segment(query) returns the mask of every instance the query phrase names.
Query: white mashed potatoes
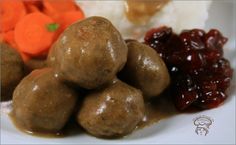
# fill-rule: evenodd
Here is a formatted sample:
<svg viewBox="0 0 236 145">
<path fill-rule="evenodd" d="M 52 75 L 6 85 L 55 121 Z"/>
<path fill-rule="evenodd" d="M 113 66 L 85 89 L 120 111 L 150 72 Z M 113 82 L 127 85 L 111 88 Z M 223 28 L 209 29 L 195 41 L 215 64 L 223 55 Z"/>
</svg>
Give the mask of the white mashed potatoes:
<svg viewBox="0 0 236 145">
<path fill-rule="evenodd" d="M 185 29 L 200 28 L 204 28 L 206 21 L 208 17 L 208 9 L 212 1 L 171 1 L 167 4 L 159 11 L 154 15 L 152 17 L 148 23 L 144 25 L 136 25 L 128 20 L 125 13 L 125 1 L 96 1 L 78 1 L 78 3 L 85 13 L 86 17 L 93 16 L 102 16 L 110 20 L 122 34 L 124 38 L 141 39 L 149 29 L 164 25 L 172 27 L 175 32 L 178 33 Z"/>
</svg>

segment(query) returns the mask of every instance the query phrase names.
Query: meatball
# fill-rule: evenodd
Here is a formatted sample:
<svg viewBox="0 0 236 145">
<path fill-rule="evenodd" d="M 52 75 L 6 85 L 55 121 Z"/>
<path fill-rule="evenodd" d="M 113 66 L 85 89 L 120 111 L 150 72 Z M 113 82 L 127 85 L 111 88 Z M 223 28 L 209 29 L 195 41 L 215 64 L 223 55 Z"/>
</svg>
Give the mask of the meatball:
<svg viewBox="0 0 236 145">
<path fill-rule="evenodd" d="M 107 19 L 100 17 L 92 17 L 75 23 L 66 29 L 53 46 L 49 54 L 48 59 L 48 65 L 53 66 L 58 73 L 60 78 L 78 85 L 83 88 L 88 89 L 93 89 L 98 87 L 111 81 L 115 78 L 116 73 L 122 69 L 126 62 L 128 49 L 125 43 L 120 34 L 112 24 Z"/>
<path fill-rule="evenodd" d="M 0 77 L 1 81 L 1 101 L 6 101 L 12 99 L 12 94 L 15 88 L 22 78 L 23 78 L 24 74 L 24 65 L 22 60 L 20 56 L 16 50 L 12 48 L 8 45 L 4 43 L 0 42 L 1 60 L 1 73 Z"/>
<path fill-rule="evenodd" d="M 138 90 L 118 80 L 116 80 L 110 84 L 105 88 L 96 91 L 90 92 L 92 93 L 86 96 L 84 101 L 79 112 L 78 111 L 77 119 L 78 123 L 87 131 L 91 134 L 98 137 L 103 137 L 107 138 L 114 137 L 119 137 L 127 134 L 133 131 L 138 123 L 141 121 L 144 115 L 144 102 L 141 91 Z"/>
<path fill-rule="evenodd" d="M 44 68 L 44 69 L 32 71 L 29 75 L 24 78 L 16 88 L 13 95 L 13 109 L 12 116 L 16 123 L 23 129 L 35 132 L 46 133 L 55 133 L 62 129 L 72 113 L 76 103 L 77 97 L 77 93 L 75 92 L 59 81 L 57 75 L 53 73 L 52 69 L 48 68 Z"/>
<path fill-rule="evenodd" d="M 169 85 L 170 81 L 170 76 L 169 76 L 167 68 L 165 64 L 159 55 L 150 47 L 144 44 L 140 43 L 136 41 L 127 41 L 128 51 L 128 55 L 127 62 L 125 66 L 120 75 L 121 79 L 128 83 L 129 84 L 141 90 L 142 91 L 145 98 L 146 99 L 157 96 Z"/>
</svg>

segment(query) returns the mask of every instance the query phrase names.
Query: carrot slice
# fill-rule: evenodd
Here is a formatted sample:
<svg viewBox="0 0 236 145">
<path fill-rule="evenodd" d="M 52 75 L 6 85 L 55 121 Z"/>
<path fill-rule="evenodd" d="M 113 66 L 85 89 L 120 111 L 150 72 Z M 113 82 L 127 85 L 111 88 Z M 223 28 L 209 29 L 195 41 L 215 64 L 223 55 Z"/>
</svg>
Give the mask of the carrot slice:
<svg viewBox="0 0 236 145">
<path fill-rule="evenodd" d="M 60 27 L 59 28 L 56 32 L 54 39 L 54 41 L 57 40 L 61 33 L 69 26 L 77 21 L 84 19 L 85 17 L 82 11 L 67 11 L 69 12 L 64 12 L 60 14 L 61 15 L 57 17 L 59 17 L 56 21 L 58 22 Z"/>
<path fill-rule="evenodd" d="M 55 20 L 57 20 L 59 17 L 59 12 L 52 6 L 54 5 L 50 5 L 52 4 L 47 1 L 43 1 L 43 5 L 44 7 L 43 12 Z"/>
<path fill-rule="evenodd" d="M 26 8 L 28 13 L 36 12 L 40 12 L 39 8 L 36 6 L 32 4 L 25 4 Z"/>
<path fill-rule="evenodd" d="M 76 22 L 77 21 L 84 19 L 85 17 L 82 11 L 71 11 L 62 13 L 61 12 L 60 19 L 58 19 L 59 24 L 60 24 L 62 29 L 64 29 L 68 27 L 70 25 Z"/>
<path fill-rule="evenodd" d="M 60 12 L 64 12 L 76 10 L 78 9 L 74 0 L 43 0 L 43 3 L 46 8 L 48 7 L 46 6 L 49 6 L 55 10 L 55 11 Z"/>
<path fill-rule="evenodd" d="M 10 30 L 14 28 L 17 22 L 25 15 L 26 15 L 26 10 L 24 5 L 22 1 L 18 0 L 0 0 L 0 30 L 1 32 L 5 32 Z"/>
<path fill-rule="evenodd" d="M 20 52 L 21 58 L 23 59 L 24 63 L 25 63 L 31 59 L 32 58 L 28 55 L 22 52 Z"/>
<path fill-rule="evenodd" d="M 42 0 L 24 0 L 22 1 L 26 4 L 29 4 L 34 5 L 38 7 L 42 4 Z"/>
<path fill-rule="evenodd" d="M 0 33 L 0 42 L 4 42 L 4 37 L 3 39 L 4 33 Z"/>
<path fill-rule="evenodd" d="M 29 13 L 42 11 L 43 7 L 43 5 L 42 0 L 23 0 L 24 3 L 27 11 Z"/>
<path fill-rule="evenodd" d="M 79 8 L 74 1 L 75 0 L 55 0 L 57 1 L 53 0 L 43 0 L 43 4 L 44 8 L 43 12 L 51 17 L 55 20 L 58 20 L 56 19 L 60 18 L 60 13 L 63 12 L 78 10 Z"/>
<path fill-rule="evenodd" d="M 6 32 L 2 34 L 3 36 L 3 41 L 9 44 L 12 48 L 17 49 L 18 49 L 17 45 L 15 41 L 14 35 L 14 31 L 12 30 L 7 32 Z"/>
<path fill-rule="evenodd" d="M 31 13 L 27 15 L 18 22 L 15 28 L 15 40 L 18 46 L 20 51 L 33 55 L 40 55 L 40 53 L 47 51 L 53 42 L 53 37 L 54 39 L 55 32 L 47 30 L 47 26 L 50 24 L 54 23 L 54 22 L 51 18 L 44 14 L 39 12 L 35 12 L 37 13 Z"/>
<path fill-rule="evenodd" d="M 17 50 L 20 54 L 24 62 L 28 61 L 31 57 L 30 56 L 19 51 L 19 50 L 14 39 L 14 31 L 12 30 L 5 33 L 1 33 L 0 35 L 1 39 L 1 41 L 6 43 L 8 44 L 13 48 Z"/>
</svg>

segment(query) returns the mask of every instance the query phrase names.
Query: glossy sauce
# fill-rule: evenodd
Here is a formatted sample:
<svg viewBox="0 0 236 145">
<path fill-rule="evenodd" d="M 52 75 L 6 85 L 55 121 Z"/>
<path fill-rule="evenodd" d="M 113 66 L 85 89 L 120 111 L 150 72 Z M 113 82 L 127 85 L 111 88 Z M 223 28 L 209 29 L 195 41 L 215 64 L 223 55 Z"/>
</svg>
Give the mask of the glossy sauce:
<svg viewBox="0 0 236 145">
<path fill-rule="evenodd" d="M 24 128 L 24 127 L 17 123 L 17 122 L 14 116 L 13 112 L 12 112 L 8 114 L 10 115 L 9 116 L 12 122 L 16 128 L 25 133 L 31 135 L 39 137 L 49 138 L 53 138 L 64 137 L 63 133 L 61 132 L 55 133 L 41 132 L 43 133 L 39 132 L 30 131 Z"/>
<path fill-rule="evenodd" d="M 171 99 L 170 95 L 167 93 L 166 93 L 161 96 L 150 101 L 145 103 L 145 116 L 142 121 L 138 124 L 136 129 L 141 129 L 147 126 L 154 125 L 152 124 L 157 123 L 161 120 L 178 114 L 178 111 L 176 110 L 172 100 Z M 12 121 L 17 128 L 23 132 L 35 136 L 47 138 L 58 138 L 65 137 L 69 136 L 74 135 L 84 134 L 85 132 L 77 123 L 74 118 L 70 119 L 69 121 L 61 132 L 55 133 L 42 133 L 29 131 L 25 129 L 17 123 L 15 119 L 14 118 L 14 114 L 13 116 L 11 112 L 10 115 L 9 115 Z"/>
<path fill-rule="evenodd" d="M 150 20 L 152 16 L 162 9 L 170 0 L 126 0 L 125 5 L 125 12 L 127 17 L 132 23 L 140 25 L 144 25 L 145 24 Z"/>
<path fill-rule="evenodd" d="M 142 121 L 138 124 L 137 128 L 140 129 L 158 122 L 163 119 L 165 119 L 167 118 L 178 114 L 178 112 L 175 107 L 173 103 L 172 99 L 168 92 L 163 94 L 160 96 L 150 101 L 145 103 L 145 116 Z"/>
</svg>

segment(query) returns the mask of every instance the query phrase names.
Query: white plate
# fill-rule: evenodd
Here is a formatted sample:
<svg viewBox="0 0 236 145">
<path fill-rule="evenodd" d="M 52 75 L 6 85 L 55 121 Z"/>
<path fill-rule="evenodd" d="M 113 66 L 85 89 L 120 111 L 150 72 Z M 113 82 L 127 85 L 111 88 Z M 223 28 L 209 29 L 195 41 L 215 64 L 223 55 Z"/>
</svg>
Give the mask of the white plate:
<svg viewBox="0 0 236 145">
<path fill-rule="evenodd" d="M 186 114 L 181 114 L 161 121 L 149 127 L 136 131 L 130 135 L 121 139 L 110 140 L 100 139 L 87 135 L 83 133 L 76 135 L 63 138 L 42 138 L 28 135 L 17 130 L 9 119 L 7 115 L 1 112 L 1 144 L 54 144 L 58 143 L 63 144 L 79 144 L 77 143 L 88 144 L 92 143 L 101 144 L 116 144 L 121 143 L 127 144 L 131 143 L 136 144 L 165 144 L 167 143 L 178 144 L 182 143 L 187 144 L 235 144 L 235 107 L 236 85 L 235 76 L 236 78 L 236 64 L 235 33 L 235 3 L 231 2 L 215 1 L 211 7 L 210 12 L 210 17 L 207 23 L 206 30 L 210 28 L 217 28 L 224 33 L 223 34 L 229 38 L 229 41 L 225 47 L 225 56 L 230 59 L 231 64 L 234 69 L 234 80 L 232 81 L 232 85 L 229 97 L 226 101 L 224 105 L 215 109 L 203 111 L 198 113 Z M 208 129 L 209 133 L 205 136 L 197 135 L 195 132 L 196 127 L 193 123 L 193 119 L 202 115 L 207 116 L 214 120 L 212 124 Z"/>
</svg>

